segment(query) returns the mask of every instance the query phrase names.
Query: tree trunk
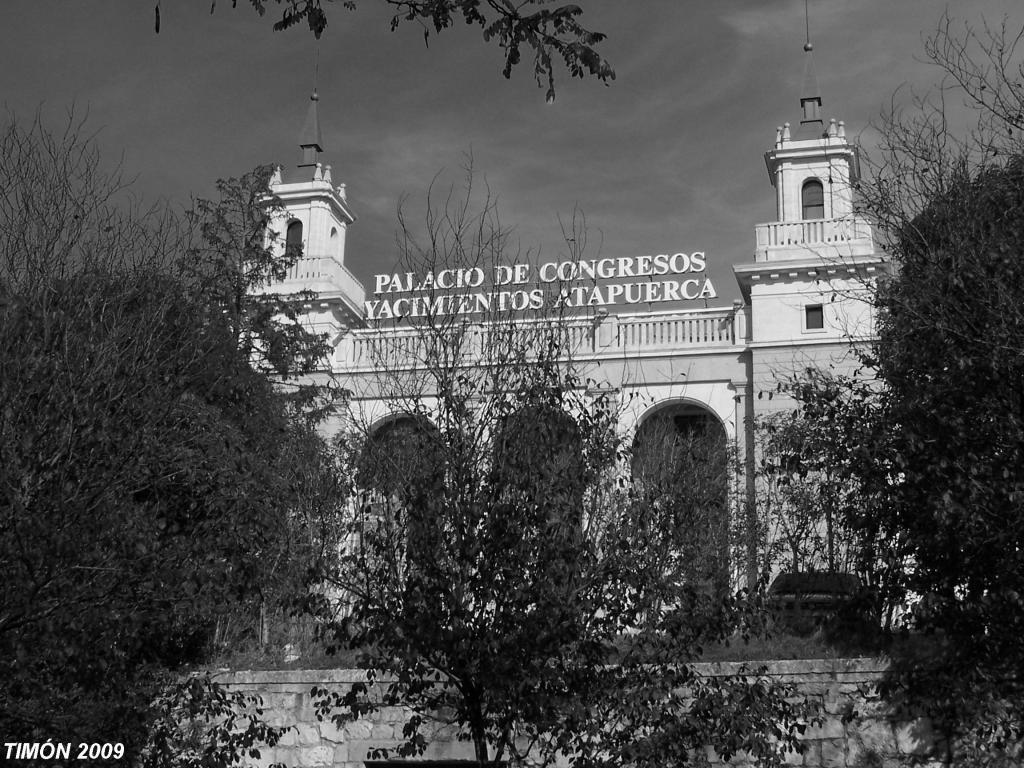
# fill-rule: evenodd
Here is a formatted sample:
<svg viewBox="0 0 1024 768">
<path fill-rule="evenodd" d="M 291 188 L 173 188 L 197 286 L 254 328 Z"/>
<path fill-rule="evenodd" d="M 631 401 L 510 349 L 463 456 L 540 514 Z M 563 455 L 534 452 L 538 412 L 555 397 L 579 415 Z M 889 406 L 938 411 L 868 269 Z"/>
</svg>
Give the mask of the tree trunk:
<svg viewBox="0 0 1024 768">
<path fill-rule="evenodd" d="M 489 760 L 489 754 L 486 736 L 481 722 L 474 722 L 471 728 L 476 759 L 480 766 L 484 766 L 488 764 Z"/>
</svg>

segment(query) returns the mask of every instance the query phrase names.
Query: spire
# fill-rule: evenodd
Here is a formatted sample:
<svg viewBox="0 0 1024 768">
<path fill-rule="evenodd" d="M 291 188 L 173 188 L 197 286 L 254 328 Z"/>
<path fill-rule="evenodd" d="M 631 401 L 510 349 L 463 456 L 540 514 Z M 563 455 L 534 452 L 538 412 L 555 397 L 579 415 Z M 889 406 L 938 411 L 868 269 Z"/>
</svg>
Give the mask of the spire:
<svg viewBox="0 0 1024 768">
<path fill-rule="evenodd" d="M 318 106 L 318 94 L 314 86 L 310 99 L 310 103 L 300 140 L 300 147 L 302 151 L 302 161 L 298 167 L 309 167 L 318 165 L 318 154 L 323 151 Z"/>
<path fill-rule="evenodd" d="M 300 147 L 302 151 L 302 160 L 298 167 L 315 167 L 319 165 L 319 153 L 323 152 L 318 106 L 319 97 L 317 89 L 319 62 L 319 44 L 314 49 L 314 73 L 310 103 L 305 122 L 300 138 Z"/>
<path fill-rule="evenodd" d="M 799 139 L 820 138 L 824 133 L 824 124 L 821 114 L 822 101 L 813 63 L 813 46 L 810 39 L 808 0 L 805 0 L 806 41 L 803 49 L 805 53 L 805 69 L 800 100 L 802 114 L 799 128 L 795 138 Z"/>
</svg>

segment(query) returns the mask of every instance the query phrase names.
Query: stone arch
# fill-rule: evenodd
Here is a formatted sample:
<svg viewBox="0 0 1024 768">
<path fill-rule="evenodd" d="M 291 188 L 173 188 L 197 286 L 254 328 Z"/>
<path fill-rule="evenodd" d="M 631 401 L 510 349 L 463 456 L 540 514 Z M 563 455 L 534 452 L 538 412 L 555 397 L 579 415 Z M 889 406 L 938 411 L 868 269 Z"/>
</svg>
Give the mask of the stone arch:
<svg viewBox="0 0 1024 768">
<path fill-rule="evenodd" d="M 438 505 L 443 501 L 446 466 L 443 442 L 438 428 L 426 416 L 404 413 L 395 413 L 375 422 L 368 431 L 356 461 L 356 485 L 359 490 L 364 517 L 362 535 L 378 537 L 378 546 L 384 541 L 395 553 L 397 563 L 410 567 L 430 561 L 440 549 L 439 537 L 445 534 L 438 524 Z"/>
<path fill-rule="evenodd" d="M 511 412 L 498 427 L 493 442 L 492 465 L 495 481 L 512 493 L 526 497 L 539 516 L 537 525 L 566 526 L 567 531 L 576 532 L 581 527 L 583 498 L 589 479 L 584 453 L 581 430 L 575 419 L 565 411 L 548 404 L 527 404 Z"/>
<path fill-rule="evenodd" d="M 443 476 L 443 456 L 437 427 L 425 416 L 398 412 L 380 419 L 371 426 L 361 448 L 356 467 L 356 483 L 360 488 L 387 496 L 406 497 L 436 488 Z"/>
<path fill-rule="evenodd" d="M 678 553 L 676 561 L 681 579 L 721 592 L 728 588 L 730 537 L 729 532 L 729 480 L 731 476 L 727 428 L 719 417 L 705 405 L 686 400 L 674 400 L 660 403 L 642 416 L 633 437 L 630 467 L 634 489 L 640 502 L 651 505 L 665 525 L 670 527 L 673 543 Z"/>
<path fill-rule="evenodd" d="M 494 458 L 496 468 L 504 467 L 516 471 L 525 471 L 536 465 L 538 459 L 546 459 L 554 464 L 550 466 L 541 470 L 563 471 L 569 469 L 569 465 L 578 463 L 582 447 L 579 428 L 575 420 L 565 411 L 549 405 L 525 405 L 513 411 L 500 424 L 494 439 Z M 535 455 L 530 451 L 538 451 L 542 456 Z"/>
</svg>

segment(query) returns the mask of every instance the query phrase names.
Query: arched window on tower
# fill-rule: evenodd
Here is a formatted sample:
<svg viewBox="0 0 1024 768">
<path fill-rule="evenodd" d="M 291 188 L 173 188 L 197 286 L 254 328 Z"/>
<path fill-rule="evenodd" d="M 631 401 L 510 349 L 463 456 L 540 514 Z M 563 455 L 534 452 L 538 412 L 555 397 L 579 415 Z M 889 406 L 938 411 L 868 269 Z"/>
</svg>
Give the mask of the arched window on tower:
<svg viewBox="0 0 1024 768">
<path fill-rule="evenodd" d="M 286 249 L 289 254 L 301 255 L 303 243 L 303 226 L 301 222 L 297 220 L 293 220 L 288 224 L 286 232 Z"/>
<path fill-rule="evenodd" d="M 802 200 L 802 219 L 821 219 L 825 217 L 824 206 L 823 184 L 817 179 L 806 180 L 802 187 L 801 202 Z"/>
</svg>

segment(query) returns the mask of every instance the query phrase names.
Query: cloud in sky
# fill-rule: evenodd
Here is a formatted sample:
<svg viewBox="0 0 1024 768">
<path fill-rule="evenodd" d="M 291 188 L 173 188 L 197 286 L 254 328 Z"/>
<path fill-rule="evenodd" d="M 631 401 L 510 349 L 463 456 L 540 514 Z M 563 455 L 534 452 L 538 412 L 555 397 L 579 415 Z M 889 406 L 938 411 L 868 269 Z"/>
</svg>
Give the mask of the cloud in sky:
<svg viewBox="0 0 1024 768">
<path fill-rule="evenodd" d="M 420 201 L 439 170 L 456 179 L 467 150 L 502 202 L 503 216 L 525 246 L 556 254 L 561 246 L 558 218 L 580 208 L 606 256 L 705 249 L 724 304 L 737 295 L 730 267 L 752 257 L 754 224 L 774 218 L 774 195 L 762 162 L 778 124 L 797 119 L 804 35 L 803 0 L 693 2 L 654 0 L 632 3 L 580 0 L 586 24 L 609 35 L 603 49 L 619 75 L 610 86 L 560 76 L 557 102 L 547 105 L 524 63 L 508 82 L 501 77 L 502 53 L 482 40 L 478 29 L 459 26 L 432 38 L 429 48 L 414 24 L 389 33 L 385 6 L 365 0 L 354 13 L 335 3 L 319 51 L 319 86 L 326 155 L 359 218 L 348 238 L 348 266 L 365 281 L 394 264 L 395 209 L 404 194 Z M 260 162 L 294 163 L 311 85 L 315 42 L 303 28 L 277 34 L 244 3 L 234 10 L 224 2 L 211 17 L 196 3 L 163 3 L 161 35 L 154 35 L 151 3 L 69 3 L 58 0 L 5 0 L 5 23 L 0 31 L 0 93 L 9 110 L 26 117 L 42 102 L 52 124 L 72 102 L 86 109 L 111 162 L 124 155 L 126 170 L 138 175 L 137 194 L 186 204 L 190 194 L 211 195 L 215 178 L 242 173 Z M 922 32 L 933 28 L 944 6 L 931 0 L 811 0 L 811 30 L 826 115 L 844 119 L 853 135 L 861 131 L 903 82 L 926 86 L 938 75 L 920 61 Z M 982 16 L 1024 23 L 1017 0 L 953 0 L 950 15 L 976 21 Z"/>
</svg>

